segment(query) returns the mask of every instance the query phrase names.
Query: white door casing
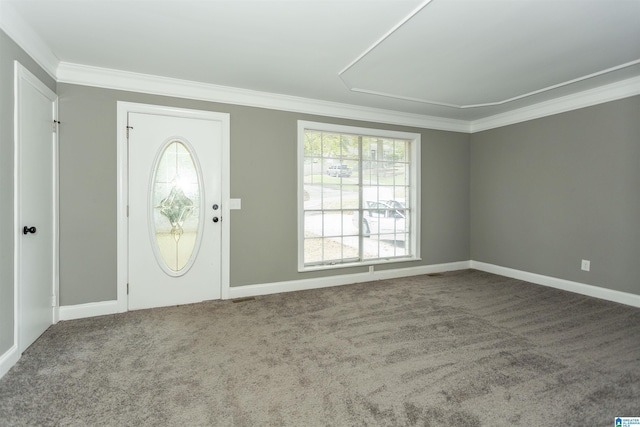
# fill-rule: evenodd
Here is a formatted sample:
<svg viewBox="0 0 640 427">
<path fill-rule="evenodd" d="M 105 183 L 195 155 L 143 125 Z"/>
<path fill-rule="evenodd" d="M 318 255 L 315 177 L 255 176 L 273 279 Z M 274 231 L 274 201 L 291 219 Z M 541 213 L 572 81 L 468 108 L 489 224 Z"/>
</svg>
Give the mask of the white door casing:
<svg viewBox="0 0 640 427">
<path fill-rule="evenodd" d="M 15 79 L 15 146 L 14 229 L 15 255 L 16 329 L 18 351 L 22 352 L 36 340 L 49 326 L 57 321 L 58 291 L 58 180 L 57 95 L 16 61 L 14 65 Z"/>
<path fill-rule="evenodd" d="M 225 114 L 118 102 L 118 123 L 128 130 L 128 152 L 119 145 L 119 166 L 129 165 L 119 170 L 120 181 L 118 235 L 118 297 L 119 311 L 189 303 L 228 297 L 228 201 L 229 197 L 228 174 L 229 115 Z M 175 207 L 176 188 L 181 189 L 184 183 L 183 177 L 162 175 L 165 184 L 155 184 L 155 178 L 161 175 L 155 167 L 165 162 L 165 148 L 172 152 L 178 146 L 191 153 L 190 159 L 197 170 L 202 184 L 199 188 L 203 195 L 200 205 L 189 191 L 185 191 L 192 214 L 184 224 L 184 231 L 169 219 Z M 176 239 L 176 245 L 194 247 L 192 256 L 180 261 L 179 269 L 168 262 L 156 239 L 155 228 L 165 229 L 161 241 L 173 243 L 172 236 Z M 128 227 L 123 227 L 120 207 L 128 212 Z M 187 222 L 201 225 L 196 233 L 189 234 Z M 128 298 L 122 292 L 128 283 Z M 128 240 L 125 248 L 122 244 L 123 235 Z M 169 230 L 179 229 L 180 233 L 170 234 Z M 151 192 L 155 187 L 160 192 L 154 196 Z M 128 200 L 128 209 L 123 204 Z M 126 277 L 122 272 L 126 267 Z M 122 286 L 123 278 L 127 282 Z"/>
</svg>

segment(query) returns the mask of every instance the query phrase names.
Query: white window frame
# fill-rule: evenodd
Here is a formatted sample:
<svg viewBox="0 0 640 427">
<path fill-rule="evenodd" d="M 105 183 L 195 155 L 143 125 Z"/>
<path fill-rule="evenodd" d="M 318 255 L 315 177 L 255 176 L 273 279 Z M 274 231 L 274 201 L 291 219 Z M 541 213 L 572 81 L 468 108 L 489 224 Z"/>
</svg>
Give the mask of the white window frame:
<svg viewBox="0 0 640 427">
<path fill-rule="evenodd" d="M 414 133 L 381 129 L 357 127 L 318 122 L 298 120 L 297 157 L 298 174 L 297 178 L 298 242 L 298 271 L 302 272 L 383 264 L 416 261 L 420 260 L 420 221 L 421 217 L 420 210 L 421 157 L 420 155 L 421 137 L 420 133 Z M 305 130 L 312 130 L 335 133 L 352 134 L 382 138 L 410 140 L 410 169 L 409 206 L 411 206 L 409 217 L 411 226 L 409 252 L 407 256 L 331 264 L 305 266 L 304 258 L 304 140 Z"/>
</svg>

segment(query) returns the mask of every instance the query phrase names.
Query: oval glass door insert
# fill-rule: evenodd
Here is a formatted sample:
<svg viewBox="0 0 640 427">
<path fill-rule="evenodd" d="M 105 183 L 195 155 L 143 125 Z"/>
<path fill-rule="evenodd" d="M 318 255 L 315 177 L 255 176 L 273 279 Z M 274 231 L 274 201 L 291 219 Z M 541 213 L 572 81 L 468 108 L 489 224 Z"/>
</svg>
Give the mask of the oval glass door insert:
<svg viewBox="0 0 640 427">
<path fill-rule="evenodd" d="M 155 255 L 159 264 L 166 273 L 173 276 L 180 276 L 187 272 L 196 258 L 202 232 L 203 222 L 201 204 L 204 199 L 199 163 L 193 151 L 186 141 L 171 139 L 161 147 L 156 158 L 150 183 L 149 221 Z"/>
</svg>

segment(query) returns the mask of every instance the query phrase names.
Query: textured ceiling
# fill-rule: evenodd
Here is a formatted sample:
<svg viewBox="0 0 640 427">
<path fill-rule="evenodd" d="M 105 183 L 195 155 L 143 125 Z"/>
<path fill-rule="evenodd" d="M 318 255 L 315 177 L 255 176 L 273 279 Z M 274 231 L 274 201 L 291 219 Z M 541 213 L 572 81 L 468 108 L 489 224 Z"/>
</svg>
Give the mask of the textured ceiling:
<svg viewBox="0 0 640 427">
<path fill-rule="evenodd" d="M 475 120 L 590 89 L 640 75 L 640 0 L 440 0 L 272 1 L 219 1 L 0 0 L 11 8 L 61 62 L 143 73 L 218 85 L 452 119 Z"/>
</svg>

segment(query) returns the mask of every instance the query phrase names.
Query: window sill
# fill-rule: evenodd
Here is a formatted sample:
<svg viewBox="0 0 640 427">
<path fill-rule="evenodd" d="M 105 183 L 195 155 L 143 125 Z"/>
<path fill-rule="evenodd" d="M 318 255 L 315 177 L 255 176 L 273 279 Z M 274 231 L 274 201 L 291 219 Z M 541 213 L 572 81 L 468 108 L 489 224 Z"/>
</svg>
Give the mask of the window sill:
<svg viewBox="0 0 640 427">
<path fill-rule="evenodd" d="M 347 268 L 367 267 L 372 266 L 418 261 L 422 261 L 420 257 L 412 256 L 404 257 L 380 259 L 369 261 L 346 263 L 341 263 L 321 265 L 305 266 L 298 266 L 298 272 L 302 273 L 307 272 L 333 270 Z"/>
</svg>

